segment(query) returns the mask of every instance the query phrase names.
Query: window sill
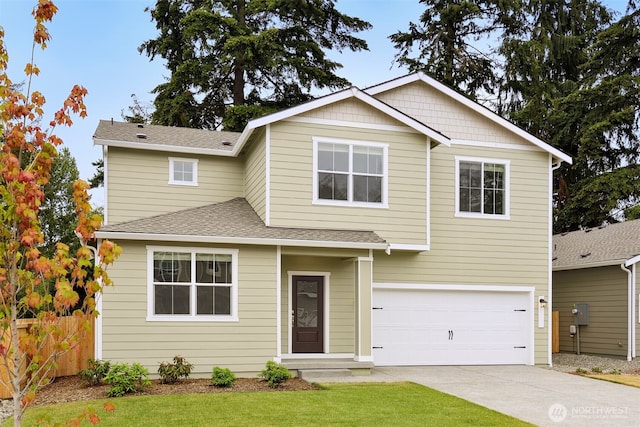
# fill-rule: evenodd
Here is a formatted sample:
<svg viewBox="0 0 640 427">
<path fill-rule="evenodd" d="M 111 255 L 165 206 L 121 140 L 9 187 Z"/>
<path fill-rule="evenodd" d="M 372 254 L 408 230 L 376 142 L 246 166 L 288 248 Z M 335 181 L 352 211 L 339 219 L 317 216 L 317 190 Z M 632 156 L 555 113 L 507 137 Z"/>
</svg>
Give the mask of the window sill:
<svg viewBox="0 0 640 427">
<path fill-rule="evenodd" d="M 147 322 L 202 322 L 221 323 L 238 322 L 239 318 L 236 316 L 163 316 L 149 315 L 145 318 Z"/>
<path fill-rule="evenodd" d="M 184 186 L 188 186 L 197 187 L 199 183 L 195 182 L 189 182 L 173 181 L 169 181 L 168 184 L 171 185 Z"/>
<path fill-rule="evenodd" d="M 354 207 L 362 208 L 383 209 L 388 209 L 388 203 L 377 203 L 357 202 L 339 201 L 329 200 L 315 199 L 312 203 L 313 205 L 326 206 Z"/>
<path fill-rule="evenodd" d="M 508 215 L 509 214 L 505 215 L 483 214 L 479 213 L 456 212 L 454 217 L 465 218 L 488 219 L 501 220 L 510 220 L 510 216 Z"/>
</svg>

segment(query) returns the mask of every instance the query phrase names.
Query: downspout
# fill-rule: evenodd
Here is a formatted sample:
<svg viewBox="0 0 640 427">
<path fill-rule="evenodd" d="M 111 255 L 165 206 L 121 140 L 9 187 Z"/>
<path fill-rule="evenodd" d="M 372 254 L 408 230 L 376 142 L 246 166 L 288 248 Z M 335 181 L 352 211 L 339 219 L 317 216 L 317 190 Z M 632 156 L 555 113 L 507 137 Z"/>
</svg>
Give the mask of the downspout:
<svg viewBox="0 0 640 427">
<path fill-rule="evenodd" d="M 633 341 L 633 329 L 634 325 L 633 321 L 634 315 L 634 292 L 633 294 L 634 271 L 628 269 L 625 265 L 626 263 L 620 265 L 621 269 L 627 273 L 628 279 L 628 314 L 627 318 L 628 324 L 628 340 L 627 361 L 632 361 L 634 353 L 633 348 L 635 347 Z M 635 270 L 635 263 L 631 269 Z"/>
<path fill-rule="evenodd" d="M 636 291 L 637 293 L 636 284 L 637 284 L 636 263 L 634 263 L 632 267 L 632 272 L 631 295 L 632 299 L 630 304 L 631 310 L 631 320 L 630 318 L 631 332 L 632 343 L 631 354 L 632 358 L 635 358 L 637 355 L 637 347 L 636 349 L 637 342 L 637 338 L 636 334 L 637 332 L 636 327 L 637 323 L 635 306 L 636 300 Z"/>
<path fill-rule="evenodd" d="M 553 366 L 552 351 L 552 317 L 553 299 L 552 282 L 553 244 L 553 175 L 554 171 L 560 168 L 562 162 L 560 160 L 553 164 L 553 158 L 550 154 L 550 161 L 551 165 L 549 173 L 549 194 L 551 198 L 549 205 L 549 223 L 548 240 L 549 244 L 548 253 L 548 281 L 547 304 L 549 308 L 546 313 L 547 317 L 548 337 L 547 336 L 548 346 L 548 365 Z"/>
</svg>

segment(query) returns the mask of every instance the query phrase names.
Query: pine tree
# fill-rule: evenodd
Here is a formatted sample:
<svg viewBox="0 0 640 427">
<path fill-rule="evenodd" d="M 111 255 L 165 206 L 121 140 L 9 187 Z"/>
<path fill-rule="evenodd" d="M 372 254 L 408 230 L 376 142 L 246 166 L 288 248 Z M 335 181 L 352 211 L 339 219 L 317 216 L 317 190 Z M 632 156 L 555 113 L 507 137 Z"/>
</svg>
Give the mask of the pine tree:
<svg viewBox="0 0 640 427">
<path fill-rule="evenodd" d="M 349 82 L 335 73 L 342 66 L 325 55 L 328 50 L 367 50 L 365 41 L 351 34 L 371 28 L 368 22 L 341 13 L 336 9 L 334 0 L 157 0 L 154 8 L 148 10 L 160 33 L 157 38 L 144 42 L 138 49 L 153 59 L 158 56 L 164 59 L 171 74 L 169 80 L 153 89 L 156 96 L 152 123 L 159 124 L 209 129 L 219 128 L 222 119 L 230 114 L 229 108 L 246 106 L 228 122 L 229 127 L 241 128 L 248 117 L 294 105 L 309 99 L 312 87 L 334 89 L 347 86 Z"/>
<path fill-rule="evenodd" d="M 479 1 L 419 0 L 425 7 L 425 11 L 420 17 L 419 23 L 410 22 L 408 32 L 400 31 L 388 36 L 398 51 L 395 57 L 396 63 L 406 66 L 411 72 L 423 71 L 443 83 L 458 90 L 471 98 L 476 99 L 481 92 L 488 94 L 495 90 L 498 77 L 496 73 L 498 62 L 490 45 L 503 33 L 512 31 L 520 20 L 520 0 L 483 0 Z M 416 51 L 415 56 L 410 56 Z"/>
</svg>

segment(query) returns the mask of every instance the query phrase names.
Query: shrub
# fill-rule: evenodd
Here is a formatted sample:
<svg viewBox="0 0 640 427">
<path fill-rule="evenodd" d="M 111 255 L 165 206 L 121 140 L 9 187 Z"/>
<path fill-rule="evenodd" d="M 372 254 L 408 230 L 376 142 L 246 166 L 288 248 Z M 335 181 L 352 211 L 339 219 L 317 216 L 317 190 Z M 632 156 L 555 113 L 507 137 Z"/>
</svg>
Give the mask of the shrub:
<svg viewBox="0 0 640 427">
<path fill-rule="evenodd" d="M 283 382 L 291 378 L 291 374 L 289 370 L 284 366 L 280 365 L 273 361 L 267 361 L 266 368 L 258 375 L 268 382 L 269 387 L 274 388 Z"/>
<path fill-rule="evenodd" d="M 232 387 L 237 379 L 235 375 L 231 371 L 230 369 L 226 368 L 221 368 L 216 366 L 213 369 L 211 380 L 212 385 L 219 387 Z"/>
<path fill-rule="evenodd" d="M 148 375 L 148 370 L 138 363 L 134 363 L 131 365 L 124 363 L 114 363 L 103 381 L 112 386 L 106 394 L 110 397 L 119 397 L 129 393 L 140 391 L 151 385 Z"/>
<path fill-rule="evenodd" d="M 175 356 L 173 359 L 173 363 L 166 362 L 162 362 L 159 367 L 158 372 L 161 384 L 172 384 L 178 381 L 182 377 L 187 378 L 193 369 L 193 365 L 187 362 L 185 358 L 180 356 Z"/>
<path fill-rule="evenodd" d="M 590 370 L 592 370 L 592 372 L 597 373 L 602 373 L 602 369 L 599 367 L 594 367 Z"/>
<path fill-rule="evenodd" d="M 614 369 L 611 369 L 609 373 L 613 375 L 621 375 L 621 370 L 616 368 L 612 368 Z"/>
<path fill-rule="evenodd" d="M 586 374 L 588 371 L 586 369 L 582 368 L 577 368 L 576 371 L 576 373 L 581 374 Z"/>
<path fill-rule="evenodd" d="M 107 374 L 110 368 L 110 362 L 108 361 L 97 360 L 90 357 L 87 361 L 87 368 L 79 372 L 79 376 L 88 383 L 89 386 L 95 386 L 101 384 L 104 378 Z"/>
</svg>

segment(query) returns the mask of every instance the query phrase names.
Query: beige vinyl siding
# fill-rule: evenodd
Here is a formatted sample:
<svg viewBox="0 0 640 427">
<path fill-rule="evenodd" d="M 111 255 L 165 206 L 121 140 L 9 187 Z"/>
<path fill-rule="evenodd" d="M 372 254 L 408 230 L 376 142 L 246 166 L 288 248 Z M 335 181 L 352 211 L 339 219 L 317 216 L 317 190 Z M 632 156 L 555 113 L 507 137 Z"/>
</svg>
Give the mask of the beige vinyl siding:
<svg viewBox="0 0 640 427">
<path fill-rule="evenodd" d="M 109 147 L 107 183 L 108 220 L 110 224 L 141 218 L 224 201 L 243 196 L 243 162 L 237 158 L 173 153 Z M 169 185 L 169 157 L 179 158 L 198 159 L 198 186 Z"/>
<path fill-rule="evenodd" d="M 628 347 L 628 326 L 627 322 L 628 308 L 627 302 L 628 296 L 628 284 L 627 273 L 622 271 L 619 266 L 588 268 L 577 270 L 557 271 L 553 273 L 553 309 L 560 312 L 560 352 L 577 352 L 576 341 L 569 336 L 569 326 L 574 323 L 574 317 L 571 311 L 575 303 L 589 303 L 589 326 L 580 326 L 580 347 L 582 353 L 602 354 L 623 357 L 627 355 Z"/>
<path fill-rule="evenodd" d="M 331 257 L 284 256 L 282 262 L 282 290 L 281 294 L 282 302 L 282 336 L 281 347 L 283 355 L 288 352 L 289 327 L 288 329 L 289 272 L 301 272 L 330 273 L 329 282 L 329 353 L 354 354 L 355 325 L 354 320 L 354 299 L 355 291 L 354 286 L 355 262 Z"/>
<path fill-rule="evenodd" d="M 469 108 L 463 106 L 448 96 L 420 81 L 375 95 L 376 98 L 398 109 L 408 115 L 420 121 L 441 132 L 452 139 L 505 143 L 518 145 L 531 148 L 532 145 L 521 140 L 514 139 L 514 134 L 494 122 L 488 120 L 478 113 Z"/>
<path fill-rule="evenodd" d="M 266 188 L 266 156 L 265 131 L 261 128 L 245 150 L 245 154 L 244 191 L 246 199 L 263 221 L 266 221 L 266 210 L 265 206 Z"/>
<path fill-rule="evenodd" d="M 179 354 L 195 365 L 193 377 L 209 377 L 214 366 L 227 367 L 240 376 L 253 376 L 263 368 L 267 360 L 271 360 L 276 354 L 276 253 L 274 248 L 251 247 L 243 246 L 239 248 L 238 306 L 239 322 L 186 322 L 146 321 L 147 309 L 147 252 L 145 244 L 134 242 L 116 242 L 123 246 L 123 254 L 109 271 L 115 285 L 106 289 L 103 298 L 103 359 L 115 362 L 139 362 L 155 375 L 160 361 L 168 361 Z"/>
<path fill-rule="evenodd" d="M 426 244 L 427 143 L 426 136 L 408 132 L 396 132 L 303 123 L 286 122 L 273 125 L 271 129 L 271 226 L 305 227 L 339 229 L 373 230 L 388 241 L 396 243 Z M 388 208 L 344 206 L 330 206 L 313 203 L 313 137 L 326 137 L 352 141 L 372 142 L 388 144 Z"/>
</svg>

